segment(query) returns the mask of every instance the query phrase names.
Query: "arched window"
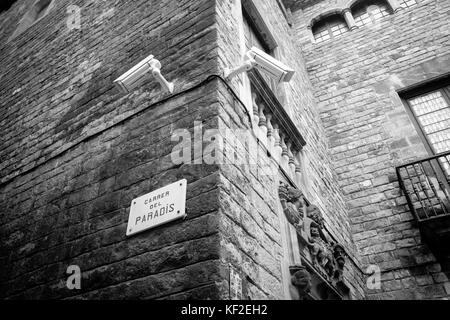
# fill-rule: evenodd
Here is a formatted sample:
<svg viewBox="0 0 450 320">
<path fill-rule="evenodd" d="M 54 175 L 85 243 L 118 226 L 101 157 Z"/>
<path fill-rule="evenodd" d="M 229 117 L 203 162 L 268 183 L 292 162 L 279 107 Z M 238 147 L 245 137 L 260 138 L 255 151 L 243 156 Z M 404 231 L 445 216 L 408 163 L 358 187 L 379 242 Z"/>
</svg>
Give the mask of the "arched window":
<svg viewBox="0 0 450 320">
<path fill-rule="evenodd" d="M 312 25 L 312 30 L 316 43 L 322 42 L 328 40 L 332 38 L 336 38 L 345 33 L 349 31 L 349 30 L 344 18 L 338 14 L 334 14 L 323 18 Z"/>
<path fill-rule="evenodd" d="M 353 17 L 354 17 L 355 23 L 358 27 L 369 24 L 374 23 L 378 20 L 391 14 L 389 6 L 387 2 L 383 0 L 372 0 L 370 1 L 360 1 L 355 4 L 351 9 Z"/>
</svg>

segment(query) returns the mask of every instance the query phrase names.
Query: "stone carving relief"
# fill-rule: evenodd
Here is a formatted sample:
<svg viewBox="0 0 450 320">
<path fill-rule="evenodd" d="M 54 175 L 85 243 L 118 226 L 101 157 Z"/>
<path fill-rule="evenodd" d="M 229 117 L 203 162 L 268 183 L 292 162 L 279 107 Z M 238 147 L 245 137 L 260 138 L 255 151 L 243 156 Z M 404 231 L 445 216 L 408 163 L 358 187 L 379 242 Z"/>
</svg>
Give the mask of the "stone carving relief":
<svg viewBox="0 0 450 320">
<path fill-rule="evenodd" d="M 279 189 L 279 196 L 283 210 L 288 221 L 292 225 L 293 225 L 297 232 L 301 232 L 303 229 L 303 225 L 304 221 L 303 214 L 304 198 L 303 194 L 300 190 L 290 187 L 286 185 L 281 185 Z"/>
<path fill-rule="evenodd" d="M 342 280 L 342 276 L 346 254 L 344 248 L 339 244 L 331 240 L 325 235 L 324 222 L 320 209 L 314 205 L 306 205 L 307 201 L 301 191 L 281 182 L 279 189 L 279 196 L 284 213 L 288 221 L 295 229 L 298 235 L 299 240 L 309 253 L 313 265 L 330 283 L 334 285 Z M 303 275 L 306 270 L 302 269 L 300 274 L 294 273 L 291 279 L 294 286 L 299 287 L 298 282 L 303 283 L 305 276 Z M 298 265 L 291 268 L 298 268 Z"/>
<path fill-rule="evenodd" d="M 311 277 L 309 273 L 304 266 L 299 265 L 295 265 L 290 267 L 291 278 L 291 282 L 297 289 L 300 297 L 302 298 L 311 291 Z"/>
</svg>

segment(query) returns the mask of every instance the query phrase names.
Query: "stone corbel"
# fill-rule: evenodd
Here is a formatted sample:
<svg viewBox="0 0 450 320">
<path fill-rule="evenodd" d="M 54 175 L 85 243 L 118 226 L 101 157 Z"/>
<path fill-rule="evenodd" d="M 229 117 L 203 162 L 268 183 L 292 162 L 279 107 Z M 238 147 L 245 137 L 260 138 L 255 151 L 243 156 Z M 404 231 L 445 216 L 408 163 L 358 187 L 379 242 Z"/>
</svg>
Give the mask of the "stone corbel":
<svg viewBox="0 0 450 320">
<path fill-rule="evenodd" d="M 345 263 L 345 259 L 346 253 L 344 248 L 339 244 L 335 244 L 333 248 L 333 254 L 335 262 L 336 262 L 333 278 L 336 282 L 342 281 L 343 272 Z"/>
<path fill-rule="evenodd" d="M 311 276 L 305 267 L 300 265 L 296 265 L 294 266 L 290 266 L 289 268 L 291 276 L 291 282 L 293 286 L 297 289 L 300 299 L 303 299 L 311 290 L 312 285 L 311 282 Z"/>
</svg>

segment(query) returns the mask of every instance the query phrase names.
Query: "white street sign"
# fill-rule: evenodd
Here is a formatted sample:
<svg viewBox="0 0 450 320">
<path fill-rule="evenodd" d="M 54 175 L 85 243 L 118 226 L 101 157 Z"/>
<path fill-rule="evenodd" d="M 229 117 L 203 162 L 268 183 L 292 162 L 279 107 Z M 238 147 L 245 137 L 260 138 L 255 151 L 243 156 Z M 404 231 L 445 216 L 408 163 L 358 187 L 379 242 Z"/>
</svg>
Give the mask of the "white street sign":
<svg viewBox="0 0 450 320">
<path fill-rule="evenodd" d="M 132 200 L 128 222 L 126 235 L 130 236 L 148 229 L 156 227 L 174 220 L 186 217 L 185 209 L 187 180 L 184 179 Z"/>
</svg>

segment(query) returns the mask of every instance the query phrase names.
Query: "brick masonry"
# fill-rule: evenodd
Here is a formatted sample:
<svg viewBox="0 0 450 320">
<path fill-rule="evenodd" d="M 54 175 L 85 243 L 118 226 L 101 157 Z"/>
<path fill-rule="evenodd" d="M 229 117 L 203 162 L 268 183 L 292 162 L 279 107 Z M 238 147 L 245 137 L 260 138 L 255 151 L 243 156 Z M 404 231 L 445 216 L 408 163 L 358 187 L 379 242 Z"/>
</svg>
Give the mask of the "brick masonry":
<svg viewBox="0 0 450 320">
<path fill-rule="evenodd" d="M 405 198 L 401 195 L 395 173 L 396 166 L 427 155 L 425 148 L 408 116 L 397 91 L 448 73 L 450 64 L 449 45 L 450 28 L 448 24 L 450 3 L 444 0 L 417 0 L 418 4 L 410 8 L 402 9 L 372 25 L 363 26 L 336 39 L 316 44 L 311 42 L 311 34 L 306 27 L 314 17 L 329 11 L 339 11 L 348 5 L 348 1 L 313 1 L 311 5 L 295 12 L 294 16 L 299 42 L 303 50 L 309 75 L 313 84 L 334 165 L 334 169 L 348 205 L 353 235 L 364 266 L 375 264 L 381 268 L 383 281 L 381 290 L 368 290 L 368 297 L 374 299 L 420 299 L 449 297 L 449 281 L 426 244 L 422 242 L 419 231 L 413 223 L 413 217 L 407 207 Z"/>
<path fill-rule="evenodd" d="M 1 125 L 2 143 L 0 151 L 1 267 L 0 298 L 74 298 L 78 299 L 131 298 L 148 299 L 229 298 L 228 278 L 230 265 L 241 272 L 245 285 L 244 298 L 286 299 L 286 275 L 284 270 L 278 192 L 278 177 L 267 176 L 260 162 L 253 170 L 232 165 L 174 165 L 169 157 L 174 144 L 169 137 L 178 128 L 193 130 L 194 121 L 202 121 L 204 128 L 249 128 L 244 110 L 220 81 L 210 81 L 184 94 L 168 97 L 153 80 L 126 97 L 113 87 L 113 80 L 137 62 L 151 53 L 161 60 L 165 77 L 175 83 L 175 92 L 181 92 L 239 62 L 233 6 L 229 2 L 196 1 L 134 1 L 132 6 L 118 2 L 82 1 L 58 1 L 46 16 L 14 39 L 9 40 L 15 29 L 16 23 L 27 10 L 26 1 L 18 1 L 1 16 Z M 355 266 L 358 262 L 344 201 L 330 165 L 326 142 L 309 79 L 292 31 L 275 1 L 258 2 L 258 9 L 279 43 L 277 56 L 297 70 L 294 82 L 285 86 L 286 96 L 285 107 L 308 142 L 304 155 L 308 183 L 303 192 L 324 211 L 327 228 L 346 248 L 351 260 L 346 264 L 345 278 L 355 298 L 363 297 L 363 276 Z M 187 220 L 167 225 L 132 238 L 124 237 L 130 201 L 136 197 L 182 178 L 188 179 Z M 80 265 L 83 274 L 81 291 L 70 291 L 65 286 L 67 266 Z M 69 30 L 66 25 L 68 5 L 78 5 L 81 9 L 81 30 Z"/>
<path fill-rule="evenodd" d="M 307 142 L 303 155 L 307 168 L 307 186 L 303 186 L 310 200 L 323 210 L 327 227 L 337 240 L 345 246 L 352 260 L 348 261 L 345 276 L 354 298 L 361 298 L 364 294 L 363 284 L 366 280 L 352 261 L 358 264 L 358 257 L 353 243 L 345 205 L 340 189 L 337 185 L 335 174 L 331 171 L 331 161 L 326 148 L 326 140 L 313 94 L 312 85 L 309 79 L 300 50 L 295 41 L 295 29 L 291 29 L 276 1 L 265 0 L 254 2 L 264 21 L 278 45 L 274 56 L 296 70 L 296 75 L 289 84 L 282 85 L 286 98 L 284 105 Z M 264 284 L 273 288 L 259 288 L 249 285 L 255 293 L 256 298 L 273 298 L 279 296 L 281 291 L 281 272 L 275 261 L 282 259 L 277 252 L 282 249 L 265 251 L 269 248 L 280 248 L 280 225 L 277 216 L 282 214 L 276 204 L 277 196 L 274 192 L 277 188 L 278 180 L 260 180 L 257 171 L 253 174 L 239 170 L 231 175 L 231 170 L 224 168 L 224 183 L 227 187 L 227 193 L 232 195 L 229 206 L 224 211 L 241 212 L 238 217 L 231 218 L 229 229 L 241 230 L 236 240 L 225 238 L 222 243 L 229 257 L 226 261 L 244 269 L 244 273 L 252 277 L 253 282 Z M 220 63 L 223 68 L 239 64 L 239 43 L 238 16 L 234 14 L 236 2 L 219 2 L 218 11 Z M 233 128 L 249 127 L 243 120 L 245 116 L 231 116 L 236 111 L 230 110 L 230 116 L 223 118 L 223 126 Z M 247 219 L 250 226 L 240 225 L 239 219 Z M 241 218 L 247 212 L 252 214 L 253 219 Z M 251 250 L 247 248 L 252 242 L 257 248 Z M 235 244 L 239 240 L 248 242 Z M 254 216 L 257 211 L 262 217 Z"/>
<path fill-rule="evenodd" d="M 192 128 L 195 119 L 202 119 L 206 128 L 216 126 L 219 109 L 217 97 L 217 82 L 210 82 L 181 96 L 169 98 L 150 80 L 145 88 L 124 96 L 113 87 L 113 80 L 151 52 L 162 61 L 164 75 L 175 82 L 177 92 L 193 86 L 217 70 L 217 33 L 215 29 L 215 3 L 204 1 L 148 1 L 119 2 L 89 1 L 58 1 L 47 16 L 12 41 L 7 41 L 29 1 L 17 1 L 1 18 L 1 136 L 1 259 L 0 298 L 96 298 L 212 298 L 220 296 L 215 283 L 219 278 L 218 215 L 219 175 L 217 166 L 195 165 L 174 165 L 170 156 L 173 146 L 171 135 L 178 128 Z M 131 199 L 182 178 L 188 179 L 187 204 L 188 218 L 184 221 L 167 225 L 153 231 L 130 238 L 124 237 Z M 82 289 L 71 291 L 66 288 L 67 270 L 68 265 L 79 265 L 82 272 Z M 81 7 L 81 30 L 69 30 L 66 25 L 68 4 Z"/>
<path fill-rule="evenodd" d="M 20 0 L 0 16 L 0 99 L 1 103 L 0 194 L 0 298 L 121 298 L 184 299 L 229 298 L 229 265 L 241 272 L 245 286 L 243 298 L 286 299 L 284 260 L 278 193 L 278 177 L 265 175 L 263 163 L 272 160 L 264 158 L 254 167 L 231 165 L 174 165 L 169 157 L 174 145 L 170 136 L 178 127 L 193 130 L 194 120 L 202 121 L 204 129 L 250 128 L 245 110 L 220 80 L 211 80 L 188 92 L 170 97 L 152 80 L 126 97 L 113 87 L 113 80 L 150 53 L 161 59 L 165 78 L 175 82 L 175 93 L 190 88 L 212 74 L 223 74 L 224 68 L 240 64 L 239 34 L 236 7 L 239 1 L 133 1 L 132 5 L 118 1 L 58 1 L 47 15 L 16 38 L 8 41 L 26 10 L 26 1 Z M 307 142 L 303 155 L 307 174 L 304 192 L 324 212 L 326 228 L 345 248 L 349 255 L 344 277 L 354 299 L 365 298 L 365 277 L 359 267 L 378 262 L 384 271 L 383 292 L 369 292 L 370 298 L 403 297 L 443 297 L 448 284 L 411 223 L 411 219 L 392 175 L 395 164 L 423 154 L 418 137 L 401 135 L 412 130 L 395 90 L 442 71 L 448 60 L 446 54 L 445 1 L 423 1 L 417 9 L 396 14 L 383 24 L 392 33 L 402 25 L 405 30 L 404 41 L 393 38 L 375 42 L 377 29 L 352 31 L 336 42 L 316 46 L 307 41 L 306 22 L 321 10 L 312 7 L 294 12 L 294 28 L 290 27 L 276 0 L 259 0 L 254 3 L 278 44 L 276 57 L 295 69 L 296 75 L 290 83 L 283 85 L 284 106 Z M 130 201 L 136 197 L 182 178 L 188 179 L 188 218 L 131 238 L 124 238 Z M 413 26 L 431 22 L 425 18 L 428 6 L 435 8 L 437 32 L 431 40 L 418 32 L 414 42 L 407 31 Z M 70 291 L 65 287 L 66 267 L 77 263 L 83 272 L 82 291 Z M 69 30 L 66 25 L 68 5 L 80 5 L 82 17 L 80 30 Z M 372 54 L 374 45 L 392 50 L 384 60 L 378 61 Z M 407 49 L 420 41 L 435 41 L 418 57 L 415 49 Z M 239 83 L 235 80 L 231 85 L 239 93 Z M 360 126 L 362 120 L 371 121 L 368 126 Z"/>
</svg>

